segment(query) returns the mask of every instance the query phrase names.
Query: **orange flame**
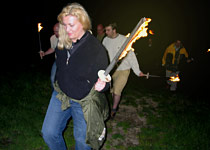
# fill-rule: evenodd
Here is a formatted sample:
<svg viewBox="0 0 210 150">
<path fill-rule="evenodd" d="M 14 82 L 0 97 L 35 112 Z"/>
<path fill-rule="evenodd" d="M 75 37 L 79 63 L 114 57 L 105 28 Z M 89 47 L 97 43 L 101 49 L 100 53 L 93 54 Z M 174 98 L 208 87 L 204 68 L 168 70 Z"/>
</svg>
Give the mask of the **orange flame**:
<svg viewBox="0 0 210 150">
<path fill-rule="evenodd" d="M 154 34 L 153 30 L 149 30 L 149 32 L 151 35 L 155 35 Z"/>
<path fill-rule="evenodd" d="M 146 37 L 148 35 L 147 31 L 148 27 L 147 29 L 148 24 L 151 20 L 150 18 L 146 18 L 146 20 L 139 28 L 136 32 L 135 34 L 124 50 L 121 55 L 120 54 L 119 60 L 126 56 L 127 54 L 130 50 L 134 51 L 134 48 L 132 48 L 133 43 L 136 43 L 134 42 L 142 37 Z M 130 35 L 130 33 L 125 36 L 127 37 L 131 36 Z"/>
<path fill-rule="evenodd" d="M 42 28 L 41 23 L 38 23 L 38 32 L 40 32 L 41 31 L 43 27 Z"/>
<path fill-rule="evenodd" d="M 208 49 L 207 52 L 210 52 L 210 49 Z"/>
<path fill-rule="evenodd" d="M 179 76 L 178 75 L 170 77 L 170 79 L 169 80 L 173 82 L 179 82 L 180 80 Z"/>
<path fill-rule="evenodd" d="M 129 33 L 124 37 L 127 37 L 127 39 L 130 35 L 130 33 Z"/>
</svg>

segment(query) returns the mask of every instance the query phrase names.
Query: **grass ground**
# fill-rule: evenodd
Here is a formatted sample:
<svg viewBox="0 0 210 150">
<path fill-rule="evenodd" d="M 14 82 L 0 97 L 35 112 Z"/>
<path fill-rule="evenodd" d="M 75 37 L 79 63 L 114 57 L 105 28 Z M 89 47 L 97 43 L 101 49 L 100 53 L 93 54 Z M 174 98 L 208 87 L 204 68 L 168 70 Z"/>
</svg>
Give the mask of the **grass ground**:
<svg viewBox="0 0 210 150">
<path fill-rule="evenodd" d="M 195 99 L 183 94 L 172 94 L 163 89 L 156 90 L 146 89 L 132 81 L 129 82 L 124 91 L 123 98 L 121 102 L 119 110 L 114 121 L 108 120 L 107 123 L 108 130 L 107 139 L 102 149 L 107 150 L 113 150 L 117 149 L 122 150 L 206 150 L 210 149 L 210 109 L 208 100 L 204 98 L 202 99 Z M 49 75 L 45 73 L 32 71 L 24 71 L 25 73 L 17 74 L 8 73 L 0 76 L 0 150 L 46 150 L 48 149 L 41 136 L 40 132 L 51 94 Z M 69 149 L 74 149 L 73 130 L 72 120 L 70 121 L 64 133 L 65 140 Z"/>
</svg>

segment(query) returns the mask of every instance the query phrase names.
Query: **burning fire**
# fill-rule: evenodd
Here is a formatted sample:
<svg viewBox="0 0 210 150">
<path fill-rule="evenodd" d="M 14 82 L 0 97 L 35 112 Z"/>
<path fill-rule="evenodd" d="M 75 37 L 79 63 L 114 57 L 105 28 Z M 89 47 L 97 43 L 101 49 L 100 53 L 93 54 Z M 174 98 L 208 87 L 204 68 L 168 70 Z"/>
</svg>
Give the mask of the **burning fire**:
<svg viewBox="0 0 210 150">
<path fill-rule="evenodd" d="M 124 37 L 127 37 L 127 39 L 130 35 L 130 33 L 129 33 Z"/>
<path fill-rule="evenodd" d="M 155 35 L 154 34 L 153 30 L 149 30 L 149 32 L 151 35 Z"/>
<path fill-rule="evenodd" d="M 127 46 L 122 53 L 119 58 L 119 60 L 126 56 L 127 54 L 130 50 L 134 51 L 134 48 L 132 48 L 133 43 L 136 43 L 134 42 L 142 37 L 146 37 L 148 35 L 147 31 L 148 27 L 147 29 L 148 24 L 151 20 L 150 18 L 146 18 L 146 20 L 139 28 L 131 40 L 128 44 Z M 127 37 L 131 36 L 130 35 L 130 33 L 125 36 Z"/>
<path fill-rule="evenodd" d="M 210 52 L 210 49 L 208 49 L 207 52 Z"/>
<path fill-rule="evenodd" d="M 43 27 L 42 28 L 41 23 L 38 23 L 38 32 L 40 32 L 41 31 Z"/>
<path fill-rule="evenodd" d="M 180 80 L 179 76 L 178 75 L 170 77 L 170 79 L 169 80 L 173 82 L 179 82 Z"/>
</svg>

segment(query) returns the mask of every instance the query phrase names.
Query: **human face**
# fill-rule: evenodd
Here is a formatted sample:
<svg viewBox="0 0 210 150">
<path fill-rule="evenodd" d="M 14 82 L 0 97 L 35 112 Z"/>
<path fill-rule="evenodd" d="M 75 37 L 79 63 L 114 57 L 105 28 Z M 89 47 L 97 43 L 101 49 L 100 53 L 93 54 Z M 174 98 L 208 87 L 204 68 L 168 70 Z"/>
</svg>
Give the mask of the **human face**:
<svg viewBox="0 0 210 150">
<path fill-rule="evenodd" d="M 110 38 L 114 38 L 115 33 L 111 26 L 107 26 L 105 29 L 106 31 L 106 35 Z"/>
<path fill-rule="evenodd" d="M 102 35 L 104 33 L 104 29 L 102 25 L 100 23 L 97 27 L 97 33 L 98 35 Z"/>
<path fill-rule="evenodd" d="M 175 44 L 175 45 L 178 49 L 181 45 L 181 41 L 179 40 L 177 40 Z"/>
<path fill-rule="evenodd" d="M 53 30 L 56 37 L 58 38 L 59 36 L 59 31 L 58 33 L 59 27 L 58 26 L 54 26 Z"/>
<path fill-rule="evenodd" d="M 66 31 L 69 37 L 72 41 L 73 42 L 75 42 L 83 36 L 85 32 L 83 28 L 83 26 L 79 21 L 77 17 L 70 15 L 66 16 L 64 16 L 63 19 L 63 23 Z"/>
</svg>

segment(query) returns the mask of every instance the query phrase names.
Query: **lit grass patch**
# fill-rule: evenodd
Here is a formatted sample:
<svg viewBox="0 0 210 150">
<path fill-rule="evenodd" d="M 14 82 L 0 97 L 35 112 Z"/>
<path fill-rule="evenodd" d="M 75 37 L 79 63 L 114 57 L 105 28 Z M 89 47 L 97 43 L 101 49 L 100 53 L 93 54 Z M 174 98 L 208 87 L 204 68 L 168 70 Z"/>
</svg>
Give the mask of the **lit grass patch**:
<svg viewBox="0 0 210 150">
<path fill-rule="evenodd" d="M 118 133 L 114 134 L 112 136 L 113 139 L 124 139 L 124 136 Z"/>
<path fill-rule="evenodd" d="M 144 149 L 155 149 L 153 150 L 162 149 L 179 150 L 181 149 L 186 150 L 184 149 L 191 150 L 198 149 L 205 150 L 210 148 L 210 145 L 208 136 L 210 133 L 210 118 L 209 111 L 204 105 L 200 106 L 195 103 L 189 102 L 189 100 L 181 96 L 168 98 L 169 97 L 162 98 L 159 102 L 158 113 L 160 117 L 155 116 L 150 113 L 147 117 L 147 124 L 153 126 L 151 129 L 149 126 L 142 128 L 141 133 L 139 136 L 141 145 Z M 147 109 L 146 112 L 149 112 Z M 142 110 L 145 111 L 145 109 Z"/>
<path fill-rule="evenodd" d="M 128 105 L 136 107 L 138 106 L 136 102 L 136 97 L 134 96 L 133 96 L 128 95 L 124 96 L 121 103 L 125 105 Z"/>
<path fill-rule="evenodd" d="M 124 131 L 127 131 L 128 128 L 130 128 L 130 123 L 127 121 L 123 121 L 118 123 L 117 124 L 118 127 L 122 127 Z"/>
</svg>

